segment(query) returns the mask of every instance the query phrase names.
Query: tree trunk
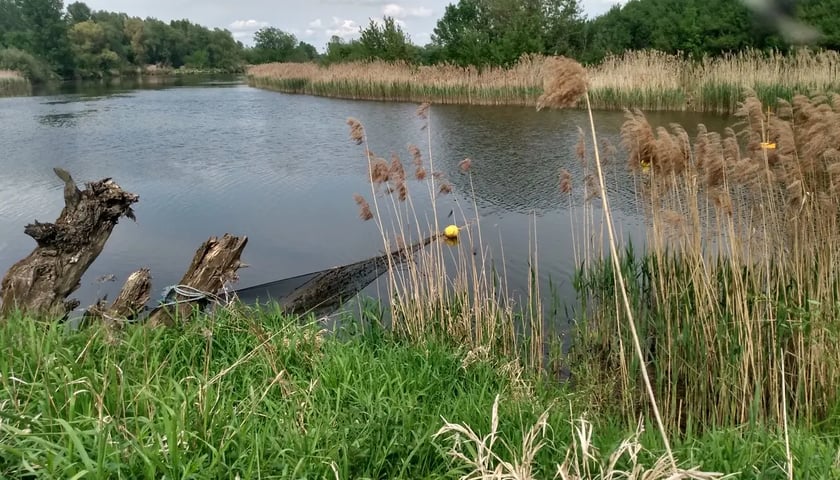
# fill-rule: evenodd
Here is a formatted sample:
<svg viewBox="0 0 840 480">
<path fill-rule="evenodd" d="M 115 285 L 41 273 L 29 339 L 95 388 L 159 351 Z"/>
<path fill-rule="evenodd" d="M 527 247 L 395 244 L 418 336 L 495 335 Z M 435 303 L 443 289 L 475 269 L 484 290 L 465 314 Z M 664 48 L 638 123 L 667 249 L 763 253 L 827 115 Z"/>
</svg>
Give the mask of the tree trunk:
<svg viewBox="0 0 840 480">
<path fill-rule="evenodd" d="M 25 227 L 24 232 L 37 241 L 37 246 L 30 255 L 13 265 L 0 284 L 0 294 L 3 300 L 0 310 L 0 317 L 16 310 L 36 315 L 43 315 L 49 318 L 62 318 L 80 303 L 75 299 L 67 300 L 68 296 L 78 288 L 83 275 L 102 250 L 114 227 L 122 216 L 134 219 L 131 205 L 140 200 L 137 195 L 127 192 L 109 178 L 86 184 L 85 191 L 79 191 L 68 172 L 56 167 L 55 172 L 65 183 L 64 193 L 65 205 L 56 223 L 41 223 L 37 221 Z"/>
<path fill-rule="evenodd" d="M 143 268 L 131 274 L 126 281 L 117 297 L 110 307 L 106 307 L 105 302 L 101 301 L 88 309 L 84 316 L 86 324 L 96 319 L 101 319 L 110 326 L 120 328 L 124 320 L 134 319 L 143 311 L 151 296 L 151 277 L 149 268 Z"/>
<path fill-rule="evenodd" d="M 222 289 L 226 282 L 238 280 L 237 271 L 241 266 L 240 256 L 247 242 L 247 237 L 237 237 L 227 234 L 220 239 L 212 237 L 199 247 L 187 271 L 178 285 L 188 287 L 193 292 L 199 294 L 204 298 L 194 299 L 192 295 L 186 295 L 176 292 L 172 298 L 165 301 L 164 305 L 153 310 L 148 319 L 148 325 L 153 327 L 162 325 L 169 326 L 175 325 L 176 319 L 182 320 L 189 317 L 196 305 L 196 301 L 203 303 L 213 300 Z M 166 306 L 166 302 L 174 304 Z"/>
</svg>

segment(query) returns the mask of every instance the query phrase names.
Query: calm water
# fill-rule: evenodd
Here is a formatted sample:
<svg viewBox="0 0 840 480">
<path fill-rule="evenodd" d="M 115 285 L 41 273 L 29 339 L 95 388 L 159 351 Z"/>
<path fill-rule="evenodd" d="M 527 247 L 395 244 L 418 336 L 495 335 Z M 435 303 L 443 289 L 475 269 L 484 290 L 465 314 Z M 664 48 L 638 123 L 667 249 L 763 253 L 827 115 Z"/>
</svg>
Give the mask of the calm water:
<svg viewBox="0 0 840 480">
<path fill-rule="evenodd" d="M 112 299 L 127 275 L 143 265 L 151 268 L 156 291 L 179 280 L 197 247 L 210 236 L 228 233 L 249 236 L 239 286 L 248 286 L 351 262 L 377 254 L 382 247 L 374 223 L 359 221 L 353 193 L 370 194 L 362 148 L 349 141 L 345 120 L 352 116 L 364 122 L 372 151 L 387 158 L 395 152 L 410 164 L 406 146 L 415 142 L 428 157 L 428 140 L 412 104 L 348 101 L 272 93 L 222 79 L 194 84 L 125 84 L 110 88 L 66 87 L 65 91 L 32 97 L 0 99 L 0 275 L 34 248 L 34 241 L 23 234 L 23 226 L 33 220 L 54 221 L 63 206 L 62 183 L 51 171 L 55 165 L 67 169 L 79 183 L 110 176 L 126 190 L 139 194 L 135 222 L 122 220 L 75 295 L 86 306 L 105 293 Z M 558 172 L 563 167 L 573 171 L 578 189 L 583 181 L 575 151 L 577 128 L 588 125 L 582 111 L 536 112 L 529 108 L 434 106 L 431 115 L 431 148 L 436 168 L 445 172 L 456 191 L 439 202 L 439 220 L 444 226 L 452 209 L 473 217 L 472 187 L 489 253 L 500 261 L 503 256 L 512 297 L 526 292 L 530 233 L 536 225 L 541 280 L 547 296 L 549 279 L 560 301 L 574 302 L 571 278 L 574 269 L 572 225 L 578 215 L 558 188 Z M 609 173 L 617 219 L 624 234 L 641 241 L 640 219 L 633 201 L 633 177 L 627 174 L 621 152 Z M 618 146 L 622 113 L 606 112 L 596 114 L 600 137 Z M 679 121 L 688 127 L 702 121 L 717 129 L 719 118 L 672 114 L 651 116 L 652 124 Z M 473 159 L 473 184 L 456 166 L 466 157 Z M 97 282 L 98 277 L 115 274 L 117 282 Z"/>
</svg>

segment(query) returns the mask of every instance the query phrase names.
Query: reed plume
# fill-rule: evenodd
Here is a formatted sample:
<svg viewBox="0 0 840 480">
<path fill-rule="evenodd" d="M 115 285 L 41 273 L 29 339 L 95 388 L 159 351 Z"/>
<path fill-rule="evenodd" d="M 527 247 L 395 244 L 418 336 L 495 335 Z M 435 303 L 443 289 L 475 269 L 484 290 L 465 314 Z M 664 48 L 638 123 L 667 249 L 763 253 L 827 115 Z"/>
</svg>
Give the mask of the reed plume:
<svg viewBox="0 0 840 480">
<path fill-rule="evenodd" d="M 536 109 L 555 108 L 559 109 L 573 107 L 587 90 L 587 79 L 586 70 L 577 62 L 566 57 L 551 57 L 545 61 L 543 66 L 544 72 L 543 93 L 537 101 Z"/>
</svg>

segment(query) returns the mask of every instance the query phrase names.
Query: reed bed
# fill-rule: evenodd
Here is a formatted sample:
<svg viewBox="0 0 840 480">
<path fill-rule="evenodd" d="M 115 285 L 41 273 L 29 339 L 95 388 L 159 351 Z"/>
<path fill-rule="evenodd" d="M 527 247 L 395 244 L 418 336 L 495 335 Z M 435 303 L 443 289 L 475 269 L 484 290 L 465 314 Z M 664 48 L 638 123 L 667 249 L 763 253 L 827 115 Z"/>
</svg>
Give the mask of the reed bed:
<svg viewBox="0 0 840 480">
<path fill-rule="evenodd" d="M 28 80 L 17 72 L 6 70 L 0 70 L 0 97 L 7 96 L 14 96 L 29 95 L 31 92 L 31 85 Z"/>
<path fill-rule="evenodd" d="M 517 366 L 540 370 L 545 359 L 542 309 L 539 303 L 539 287 L 535 277 L 531 279 L 529 296 L 525 299 L 511 299 L 507 293 L 506 278 L 495 270 L 480 233 L 480 219 L 469 215 L 454 203 L 448 202 L 441 206 L 454 187 L 446 174 L 435 166 L 433 152 L 429 149 L 424 152 L 416 145 L 409 145 L 405 151 L 407 162 L 394 152 L 388 160 L 370 150 L 365 126 L 358 119 L 349 118 L 350 139 L 361 147 L 360 171 L 365 171 L 370 184 L 370 192 L 356 194 L 354 200 L 358 206 L 360 219 L 374 223 L 382 239 L 384 251 L 391 251 L 432 235 L 436 238 L 427 247 L 408 254 L 408 261 L 398 267 L 393 264 L 388 273 L 388 306 L 394 332 L 421 343 L 429 335 L 442 334 L 471 349 L 483 351 L 492 356 L 511 359 Z M 417 115 L 421 120 L 426 144 L 431 146 L 432 110 L 427 102 L 418 108 Z M 471 160 L 463 159 L 458 174 L 471 178 Z M 443 236 L 447 222 L 457 229 L 457 238 Z M 474 198 L 471 192 L 463 192 L 467 198 Z"/>
<path fill-rule="evenodd" d="M 639 108 L 647 111 L 661 110 L 733 113 L 749 89 L 765 102 L 775 102 L 777 97 L 791 101 L 795 94 L 821 94 L 837 91 L 839 86 L 840 54 L 833 51 L 814 51 L 803 49 L 786 55 L 752 50 L 696 61 L 654 51 L 633 51 L 607 58 L 600 64 L 588 68 L 590 102 L 595 109 Z M 535 106 L 542 91 L 542 80 L 547 57 L 526 54 L 513 68 L 488 67 L 482 70 L 445 65 L 417 66 L 401 63 L 372 62 L 335 64 L 325 67 L 312 64 L 268 64 L 251 67 L 248 71 L 249 82 L 255 86 L 284 92 L 357 99 L 484 105 L 514 105 Z"/>
<path fill-rule="evenodd" d="M 682 126 L 653 127 L 639 110 L 629 111 L 621 133 L 632 169 L 639 174 L 639 200 L 648 220 L 648 252 L 640 257 L 629 247 L 622 256 L 621 272 L 632 281 L 627 287 L 644 341 L 644 363 L 634 359 L 626 327 L 628 320 L 613 302 L 616 268 L 606 263 L 583 274 L 578 283 L 599 307 L 581 336 L 581 352 L 587 351 L 589 374 L 610 383 L 629 414 L 650 403 L 638 378 L 643 364 L 654 380 L 654 388 L 669 429 L 687 431 L 756 422 L 787 425 L 789 421 L 811 425 L 836 423 L 840 397 L 840 351 L 835 347 L 840 336 L 840 152 L 840 96 L 796 96 L 791 103 L 780 99 L 770 109 L 755 96 L 749 96 L 736 113 L 739 123 L 721 133 L 709 131 L 701 124 L 692 138 Z"/>
</svg>

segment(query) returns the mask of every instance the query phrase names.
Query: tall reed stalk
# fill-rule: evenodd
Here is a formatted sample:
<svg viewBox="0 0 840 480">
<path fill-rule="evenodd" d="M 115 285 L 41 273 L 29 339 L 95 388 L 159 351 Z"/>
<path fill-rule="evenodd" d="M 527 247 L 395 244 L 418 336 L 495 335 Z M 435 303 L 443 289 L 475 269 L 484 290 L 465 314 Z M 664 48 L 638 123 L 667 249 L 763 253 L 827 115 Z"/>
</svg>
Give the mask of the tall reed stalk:
<svg viewBox="0 0 840 480">
<path fill-rule="evenodd" d="M 840 96 L 824 97 L 795 96 L 792 103 L 780 99 L 771 110 L 751 95 L 736 112 L 741 123 L 719 134 L 700 125 L 694 140 L 680 125 L 654 128 L 640 111 L 629 111 L 622 131 L 623 143 L 630 153 L 630 167 L 641 176 L 642 197 L 648 222 L 648 253 L 643 259 L 627 254 L 622 263 L 598 272 L 590 271 L 586 284 L 605 290 L 613 288 L 608 277 L 619 270 L 633 280 L 633 310 L 641 314 L 636 323 L 645 341 L 644 360 L 633 363 L 629 371 L 621 371 L 628 388 L 621 392 L 626 405 L 648 404 L 638 374 L 650 371 L 669 427 L 683 430 L 757 422 L 819 421 L 836 412 L 840 398 L 840 352 L 834 347 L 840 336 L 840 283 L 838 214 L 840 210 Z M 601 338 L 613 339 L 598 346 L 608 366 L 629 355 L 628 342 L 615 337 L 616 326 L 625 320 L 607 301 L 590 324 Z"/>
<path fill-rule="evenodd" d="M 526 366 L 538 369 L 543 363 L 543 322 L 538 286 L 531 288 L 528 299 L 518 306 L 507 294 L 506 278 L 496 272 L 481 235 L 480 218 L 471 218 L 459 207 L 452 208 L 452 219 L 459 227 L 458 239 L 445 239 L 438 203 L 454 190 L 447 173 L 438 169 L 431 147 L 432 111 L 427 102 L 417 109 L 417 115 L 422 119 L 428 150 L 425 156 L 417 145 L 407 147 L 412 162 L 405 165 L 398 155 L 392 155 L 390 161 L 369 150 L 366 130 L 360 120 L 348 119 L 351 140 L 363 147 L 370 186 L 369 200 L 358 193 L 355 197 L 362 220 L 374 220 L 386 251 L 414 243 L 430 235 L 435 235 L 435 240 L 425 248 L 408 253 L 408 260 L 399 266 L 392 261 L 388 273 L 388 289 L 390 315 L 393 329 L 413 340 L 422 341 L 430 334 L 442 334 L 472 349 L 503 357 L 519 359 Z M 468 175 L 472 186 L 471 160 L 466 159 L 460 163 L 460 175 Z M 473 192 L 462 192 L 473 199 L 474 211 L 478 212 Z"/>
<path fill-rule="evenodd" d="M 732 113 L 745 98 L 748 88 L 762 101 L 773 102 L 778 97 L 790 100 L 797 94 L 814 94 L 835 91 L 839 88 L 840 54 L 833 51 L 814 51 L 803 49 L 789 54 L 749 50 L 714 58 L 708 57 L 695 61 L 655 51 L 632 51 L 608 57 L 602 62 L 587 69 L 591 106 L 596 109 L 639 108 L 645 110 L 669 110 Z M 511 68 L 488 67 L 481 70 L 450 65 L 418 66 L 404 63 L 358 62 L 328 65 L 280 63 L 253 66 L 248 71 L 249 82 L 255 86 L 284 92 L 357 99 L 487 105 L 536 105 L 541 94 L 546 61 L 551 57 L 525 55 Z"/>
</svg>

